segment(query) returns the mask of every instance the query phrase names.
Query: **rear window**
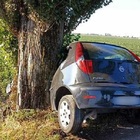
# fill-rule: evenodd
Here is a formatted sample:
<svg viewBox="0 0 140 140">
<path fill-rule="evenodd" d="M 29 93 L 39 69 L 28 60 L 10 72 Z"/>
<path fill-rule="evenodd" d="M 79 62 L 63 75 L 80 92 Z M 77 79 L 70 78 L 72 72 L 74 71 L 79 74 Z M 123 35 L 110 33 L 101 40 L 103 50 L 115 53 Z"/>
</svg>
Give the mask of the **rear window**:
<svg viewBox="0 0 140 140">
<path fill-rule="evenodd" d="M 135 60 L 135 59 L 132 54 L 128 51 L 126 49 L 111 45 L 104 44 L 88 43 L 81 43 L 83 44 L 85 57 L 87 59 L 106 59 L 121 60 Z"/>
</svg>

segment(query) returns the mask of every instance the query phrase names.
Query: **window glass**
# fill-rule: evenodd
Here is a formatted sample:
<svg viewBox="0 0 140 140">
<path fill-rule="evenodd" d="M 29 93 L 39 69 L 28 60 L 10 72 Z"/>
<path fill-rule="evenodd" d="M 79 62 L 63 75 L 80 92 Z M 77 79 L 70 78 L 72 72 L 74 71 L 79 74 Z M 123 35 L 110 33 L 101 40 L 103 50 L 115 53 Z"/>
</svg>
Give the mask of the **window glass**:
<svg viewBox="0 0 140 140">
<path fill-rule="evenodd" d="M 132 54 L 128 51 L 126 49 L 111 45 L 104 44 L 92 43 L 83 43 L 83 46 L 85 50 L 83 51 L 85 51 L 85 55 L 86 59 L 106 59 L 121 60 L 135 60 L 135 59 Z"/>
</svg>

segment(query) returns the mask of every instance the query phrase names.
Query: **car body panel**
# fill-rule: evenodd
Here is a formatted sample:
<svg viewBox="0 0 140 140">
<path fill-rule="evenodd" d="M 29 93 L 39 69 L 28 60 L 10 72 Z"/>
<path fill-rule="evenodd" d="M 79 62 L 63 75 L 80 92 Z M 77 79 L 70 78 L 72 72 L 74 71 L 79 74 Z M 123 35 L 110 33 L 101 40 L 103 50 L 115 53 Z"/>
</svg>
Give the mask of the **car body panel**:
<svg viewBox="0 0 140 140">
<path fill-rule="evenodd" d="M 94 84 L 94 86 L 90 84 L 84 84 L 78 86 L 76 91 L 76 87 L 74 88 L 73 87 L 70 89 L 75 89 L 73 91 L 73 95 L 77 102 L 79 108 L 83 109 L 88 108 L 130 108 L 130 107 L 132 108 L 137 106 L 138 108 L 140 105 L 140 100 L 136 100 L 139 101 L 139 102 L 132 104 L 133 103 L 129 101 L 127 104 L 123 103 L 125 100 L 124 96 L 125 97 L 129 97 L 127 98 L 131 99 L 131 97 L 134 102 L 134 97 L 137 97 L 137 99 L 140 99 L 140 87 L 133 85 L 127 85 L 125 86 L 121 84 L 107 83 L 97 83 L 99 84 Z M 116 101 L 121 97 L 123 97 L 124 101 L 120 102 Z M 77 94 L 77 91 L 80 89 L 79 93 Z M 89 98 L 85 98 L 88 96 L 90 96 Z M 74 92 L 75 90 L 76 92 Z M 93 97 L 95 98 L 92 98 Z"/>
<path fill-rule="evenodd" d="M 131 83 L 139 84 L 140 82 L 140 63 L 134 61 L 130 61 L 124 60 L 126 61 L 116 60 L 94 60 L 94 73 L 92 74 L 90 74 L 90 79 L 91 77 L 92 82 L 109 82 L 124 83 L 133 84 Z"/>
</svg>

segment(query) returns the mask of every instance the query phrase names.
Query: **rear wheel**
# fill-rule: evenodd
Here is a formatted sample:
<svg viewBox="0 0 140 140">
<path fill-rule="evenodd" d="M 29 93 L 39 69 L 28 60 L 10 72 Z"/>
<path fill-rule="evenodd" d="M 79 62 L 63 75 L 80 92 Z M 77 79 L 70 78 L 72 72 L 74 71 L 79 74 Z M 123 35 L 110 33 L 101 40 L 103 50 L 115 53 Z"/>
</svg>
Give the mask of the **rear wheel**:
<svg viewBox="0 0 140 140">
<path fill-rule="evenodd" d="M 76 105 L 72 95 L 65 95 L 67 96 L 63 96 L 60 101 L 59 103 L 58 112 L 58 116 L 59 124 L 62 130 L 66 133 L 73 133 L 73 134 L 77 132 L 81 127 L 81 126 L 83 119 L 83 115 L 82 110 L 78 109 L 78 107 Z"/>
</svg>

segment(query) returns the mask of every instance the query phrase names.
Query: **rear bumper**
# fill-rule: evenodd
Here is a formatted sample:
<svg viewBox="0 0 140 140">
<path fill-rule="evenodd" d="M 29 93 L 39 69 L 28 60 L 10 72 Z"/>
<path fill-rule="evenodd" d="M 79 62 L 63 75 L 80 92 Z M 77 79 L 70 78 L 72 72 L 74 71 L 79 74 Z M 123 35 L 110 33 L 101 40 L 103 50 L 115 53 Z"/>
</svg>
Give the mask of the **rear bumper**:
<svg viewBox="0 0 140 140">
<path fill-rule="evenodd" d="M 101 87 L 96 88 L 86 87 L 82 87 L 84 88 L 80 88 L 79 93 L 75 93 L 74 95 L 77 105 L 80 109 L 93 108 L 114 108 L 119 109 L 136 108 L 140 108 L 140 90 L 138 87 L 137 89 L 133 88 L 125 88 L 109 87 L 105 88 Z"/>
</svg>

